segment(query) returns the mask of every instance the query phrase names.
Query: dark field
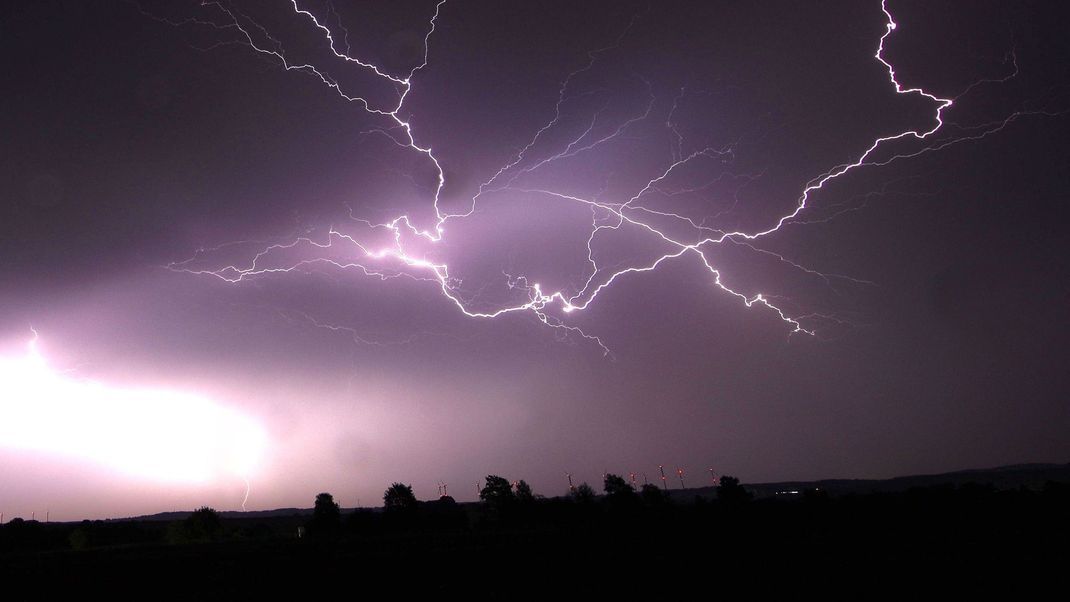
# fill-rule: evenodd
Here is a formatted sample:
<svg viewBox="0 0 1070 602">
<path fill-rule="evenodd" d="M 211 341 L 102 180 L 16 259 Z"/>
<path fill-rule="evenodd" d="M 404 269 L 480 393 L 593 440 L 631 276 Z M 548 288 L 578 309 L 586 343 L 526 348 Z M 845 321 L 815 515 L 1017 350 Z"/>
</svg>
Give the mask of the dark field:
<svg viewBox="0 0 1070 602">
<path fill-rule="evenodd" d="M 405 511 L 342 511 L 339 521 L 319 521 L 309 513 L 249 518 L 222 517 L 218 526 L 202 531 L 188 527 L 193 518 L 49 524 L 12 522 L 0 529 L 0 569 L 8 600 L 51 599 L 99 592 L 117 599 L 299 597 L 337 593 L 345 598 L 387 594 L 405 597 L 446 592 L 482 598 L 654 594 L 677 595 L 683 592 L 807 595 L 865 598 L 886 595 L 1019 595 L 1065 585 L 1065 568 L 1070 565 L 1070 486 L 1052 481 L 1037 489 L 1000 490 L 988 484 L 933 485 L 892 493 L 832 495 L 820 490 L 760 499 L 683 500 L 651 495 L 608 495 L 586 500 L 560 498 L 459 505 L 449 501 L 425 502 Z"/>
</svg>

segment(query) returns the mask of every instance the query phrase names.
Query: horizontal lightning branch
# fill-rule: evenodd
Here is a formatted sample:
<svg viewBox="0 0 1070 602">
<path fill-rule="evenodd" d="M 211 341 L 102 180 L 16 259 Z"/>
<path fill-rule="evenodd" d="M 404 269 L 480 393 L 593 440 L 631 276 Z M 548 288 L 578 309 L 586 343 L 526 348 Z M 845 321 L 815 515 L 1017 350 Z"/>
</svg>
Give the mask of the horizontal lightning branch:
<svg viewBox="0 0 1070 602">
<path fill-rule="evenodd" d="M 945 126 L 944 115 L 956 99 L 942 98 L 919 87 L 907 88 L 898 81 L 895 69 L 884 57 L 885 43 L 897 26 L 883 0 L 880 6 L 887 23 L 873 56 L 883 67 L 896 94 L 919 96 L 933 103 L 931 124 L 874 139 L 855 159 L 832 168 L 805 184 L 792 209 L 766 227 L 754 231 L 722 230 L 678 213 L 656 210 L 643 204 L 646 199 L 690 193 L 700 188 L 670 190 L 666 185 L 670 176 L 704 161 L 729 160 L 734 152 L 733 145 L 684 153 L 682 136 L 674 120 L 684 89 L 674 99 L 664 124 L 674 136 L 671 161 L 628 198 L 614 202 L 583 197 L 548 188 L 524 187 L 519 178 L 553 163 L 598 150 L 625 135 L 632 126 L 651 117 L 656 99 L 647 81 L 648 101 L 642 109 L 602 134 L 596 133 L 603 115 L 596 111 L 586 128 L 565 141 L 558 151 L 534 160 L 532 156 L 545 137 L 561 123 L 564 105 L 570 100 L 569 89 L 576 77 L 593 69 L 604 56 L 619 49 L 635 18 L 612 45 L 589 52 L 586 63 L 562 80 L 552 116 L 519 151 L 479 187 L 465 211 L 453 214 L 442 209 L 439 203 L 446 180 L 444 169 L 430 146 L 418 142 L 410 122 L 401 114 L 416 75 L 428 65 L 432 35 L 445 0 L 438 1 L 424 37 L 422 62 L 403 75 L 391 74 L 383 67 L 350 54 L 347 32 L 340 26 L 344 48 L 338 46 L 339 35 L 311 12 L 291 0 L 294 16 L 324 37 L 333 56 L 397 89 L 396 103 L 379 107 L 360 95 L 346 90 L 324 70 L 312 64 L 291 61 L 275 38 L 253 19 L 222 2 L 202 2 L 212 16 L 169 23 L 176 25 L 205 26 L 234 34 L 234 40 L 275 61 L 286 70 L 308 73 L 349 103 L 387 122 L 379 130 L 401 147 L 423 156 L 435 170 L 436 180 L 433 196 L 434 226 L 421 229 L 405 214 L 380 224 L 353 217 L 353 222 L 369 232 L 387 234 L 388 244 L 373 244 L 333 226 L 320 240 L 305 235 L 284 243 L 262 246 L 249 262 L 199 270 L 200 255 L 168 266 L 173 270 L 211 276 L 233 284 L 257 276 L 290 272 L 315 266 L 354 271 L 383 280 L 404 278 L 433 284 L 467 318 L 490 319 L 512 314 L 526 314 L 566 336 L 579 336 L 610 352 L 602 340 L 564 321 L 565 314 L 585 310 L 604 292 L 625 276 L 653 271 L 676 258 L 693 257 L 711 275 L 713 285 L 748 307 L 761 306 L 785 323 L 791 333 L 815 334 L 802 321 L 839 322 L 836 318 L 817 313 L 789 314 L 772 295 L 742 293 L 723 282 L 722 269 L 711 260 L 710 248 L 727 243 L 771 258 L 824 280 L 866 284 L 871 282 L 835 274 L 824 274 L 757 246 L 755 240 L 772 235 L 788 224 L 808 223 L 800 218 L 815 194 L 850 172 L 869 166 L 879 166 L 989 135 L 1029 112 L 1015 113 L 1002 120 L 967 130 L 961 136 L 939 139 L 935 135 Z M 521 296 L 515 302 L 480 310 L 462 294 L 446 262 L 431 259 L 420 250 L 443 240 L 448 222 L 472 216 L 482 195 L 508 190 L 549 198 L 589 208 L 592 216 L 586 244 L 587 264 L 584 283 L 572 290 L 547 290 L 523 276 L 506 276 L 508 289 Z M 645 234 L 668 250 L 642 264 L 605 267 L 595 258 L 599 239 L 624 228 Z M 904 139 L 920 142 L 919 148 L 887 154 L 883 148 Z M 286 252 L 297 250 L 314 252 L 311 257 L 285 260 Z M 759 176 L 730 174 L 732 178 L 748 182 Z M 1007 79 L 977 81 L 973 86 Z"/>
</svg>

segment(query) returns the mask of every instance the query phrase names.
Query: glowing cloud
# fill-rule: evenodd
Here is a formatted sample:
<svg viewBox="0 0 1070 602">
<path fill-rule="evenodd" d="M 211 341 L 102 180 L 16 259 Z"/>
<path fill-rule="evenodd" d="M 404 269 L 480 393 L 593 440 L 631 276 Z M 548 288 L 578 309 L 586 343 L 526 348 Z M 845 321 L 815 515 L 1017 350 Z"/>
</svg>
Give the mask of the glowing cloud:
<svg viewBox="0 0 1070 602">
<path fill-rule="evenodd" d="M 29 345 L 29 352 L 21 356 L 0 356 L 0 446 L 76 458 L 98 464 L 125 474 L 166 482 L 203 483 L 219 478 L 248 478 L 258 465 L 265 448 L 266 436 L 262 428 L 250 418 L 198 396 L 177 391 L 115 388 L 59 372 L 49 366 L 37 350 L 36 339 Z"/>
</svg>

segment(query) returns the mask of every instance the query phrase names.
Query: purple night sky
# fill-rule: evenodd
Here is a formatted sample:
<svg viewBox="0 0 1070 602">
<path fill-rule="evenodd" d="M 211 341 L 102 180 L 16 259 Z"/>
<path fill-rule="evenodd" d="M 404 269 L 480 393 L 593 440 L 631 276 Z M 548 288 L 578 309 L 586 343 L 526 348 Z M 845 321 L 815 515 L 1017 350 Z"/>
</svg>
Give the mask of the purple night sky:
<svg viewBox="0 0 1070 602">
<path fill-rule="evenodd" d="M 441 481 L 458 500 L 470 500 L 487 473 L 525 479 L 544 496 L 566 491 L 565 473 L 597 485 L 606 471 L 657 479 L 658 464 L 684 468 L 689 486 L 709 483 L 709 469 L 748 481 L 887 476 L 1070 458 L 1067 198 L 1070 83 L 1065 6 L 1043 2 L 556 2 L 424 1 L 48 2 L 6 3 L 0 10 L 0 42 L 6 61 L 0 148 L 0 509 L 6 517 L 103 518 L 196 507 L 263 509 L 310 505 L 316 493 L 329 490 L 343 506 L 377 505 L 390 482 L 412 483 L 418 498 L 433 498 Z"/>
</svg>

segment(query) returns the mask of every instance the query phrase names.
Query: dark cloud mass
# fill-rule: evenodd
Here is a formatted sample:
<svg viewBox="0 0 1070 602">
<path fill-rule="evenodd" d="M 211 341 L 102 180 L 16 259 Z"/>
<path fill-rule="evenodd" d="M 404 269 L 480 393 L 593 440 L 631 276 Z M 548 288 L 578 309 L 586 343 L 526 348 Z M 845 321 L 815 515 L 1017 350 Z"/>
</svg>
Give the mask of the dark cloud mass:
<svg viewBox="0 0 1070 602">
<path fill-rule="evenodd" d="M 524 479 L 539 493 L 560 494 L 566 470 L 594 484 L 604 471 L 647 474 L 672 464 L 701 479 L 709 467 L 747 480 L 888 476 L 1069 457 L 1067 143 L 1070 135 L 1065 6 L 1047 2 L 887 2 L 897 25 L 882 54 L 905 87 L 956 100 L 935 135 L 881 146 L 872 159 L 887 164 L 850 170 L 813 193 L 806 208 L 776 232 L 753 240 L 737 237 L 701 248 L 724 285 L 751 299 L 762 296 L 787 316 L 757 303 L 750 307 L 716 285 L 714 276 L 694 252 L 664 262 L 655 271 L 621 275 L 584 310 L 466 317 L 433 280 L 434 272 L 389 258 L 369 261 L 337 236 L 350 236 L 373 249 L 390 248 L 392 232 L 367 226 L 407 215 L 418 229 L 434 229 L 437 170 L 389 116 L 368 113 L 313 75 L 252 50 L 227 18 L 236 18 L 264 49 L 284 49 L 288 62 L 313 64 L 347 94 L 393 109 L 405 87 L 333 56 L 324 34 L 287 2 L 9 2 L 0 8 L 0 46 L 5 63 L 0 131 L 0 357 L 19 357 L 36 329 L 40 351 L 56 369 L 110 386 L 194 392 L 262 424 L 267 447 L 251 481 L 250 508 L 308 505 L 317 491 L 330 490 L 343 506 L 374 503 L 395 480 L 412 484 L 424 498 L 440 480 L 460 500 L 488 473 Z M 601 231 L 589 252 L 591 227 L 613 224 L 614 212 L 575 201 L 620 204 L 642 193 L 643 223 L 677 239 L 695 240 L 707 228 L 758 233 L 792 212 L 807 183 L 855 160 L 879 137 L 934 128 L 937 103 L 918 94 L 898 94 L 874 54 L 887 24 L 880 2 L 452 2 L 441 5 L 425 66 L 415 72 L 398 117 L 411 125 L 416 144 L 433 149 L 445 178 L 439 208 L 470 216 L 445 222 L 446 234 L 435 244 L 406 233 L 406 251 L 449 269 L 449 289 L 470 312 L 491 312 L 529 299 L 531 285 L 574 293 L 677 250 L 640 224 Z M 166 483 L 111 471 L 76 454 L 0 446 L 0 506 L 9 516 L 49 506 L 56 517 L 122 515 L 209 504 L 240 507 L 245 486 L 240 478 Z M 424 40 L 436 2 L 297 2 L 333 32 L 336 48 L 401 79 L 424 62 Z M 234 277 L 268 246 L 304 242 L 263 255 L 257 267 L 297 268 L 287 273 L 261 273 L 233 283 L 204 272 Z M 20 412 L 19 419 L 47 426 L 65 417 Z M 362 262 L 372 275 L 321 261 Z M 0 381 L 8 410 L 20 391 Z"/>
</svg>

